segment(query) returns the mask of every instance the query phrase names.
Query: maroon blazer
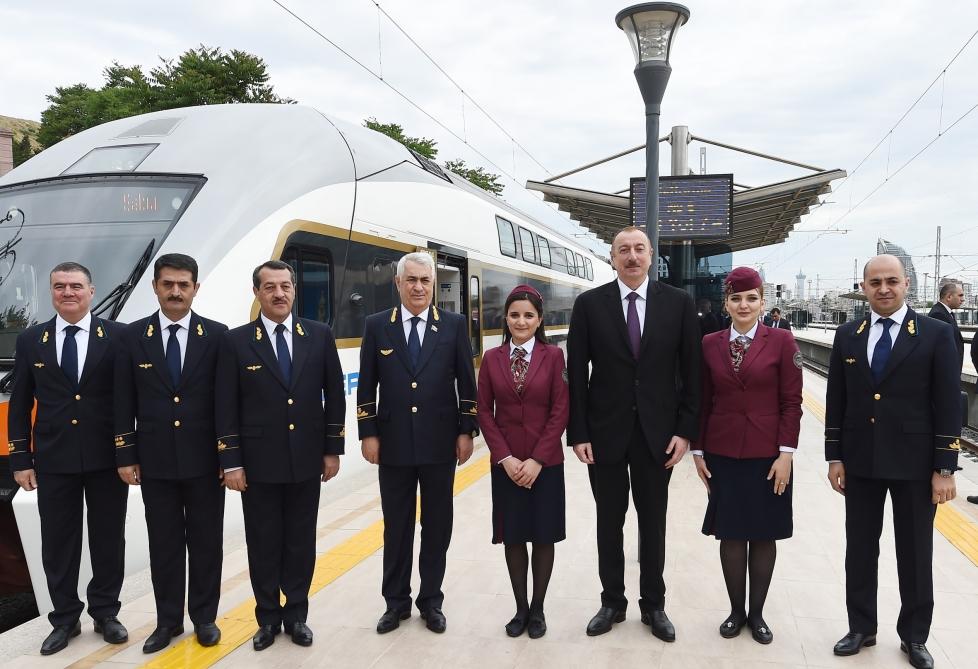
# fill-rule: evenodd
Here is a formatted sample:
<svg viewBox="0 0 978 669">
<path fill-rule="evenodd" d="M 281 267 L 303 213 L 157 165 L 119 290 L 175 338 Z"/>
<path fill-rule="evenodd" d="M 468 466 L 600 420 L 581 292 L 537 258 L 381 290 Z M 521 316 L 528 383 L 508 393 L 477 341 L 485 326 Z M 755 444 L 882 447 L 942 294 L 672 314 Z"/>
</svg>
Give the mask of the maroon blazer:
<svg viewBox="0 0 978 669">
<path fill-rule="evenodd" d="M 791 332 L 759 324 L 755 337 L 746 353 L 739 372 L 734 371 L 729 348 L 729 328 L 705 336 L 702 341 L 703 359 L 702 405 L 700 438 L 694 448 L 714 454 L 735 458 L 760 458 L 778 456 L 780 446 L 797 447 L 802 413 L 802 376 L 801 355 Z"/>
<path fill-rule="evenodd" d="M 511 373 L 509 343 L 487 350 L 484 355 L 478 378 L 478 422 L 491 454 L 491 461 L 494 465 L 511 455 L 521 460 L 533 458 L 545 466 L 559 465 L 564 460 L 561 438 L 568 422 L 569 412 L 569 396 L 564 373 L 565 365 L 562 351 L 558 347 L 535 341 L 522 395 L 518 394 Z"/>
</svg>

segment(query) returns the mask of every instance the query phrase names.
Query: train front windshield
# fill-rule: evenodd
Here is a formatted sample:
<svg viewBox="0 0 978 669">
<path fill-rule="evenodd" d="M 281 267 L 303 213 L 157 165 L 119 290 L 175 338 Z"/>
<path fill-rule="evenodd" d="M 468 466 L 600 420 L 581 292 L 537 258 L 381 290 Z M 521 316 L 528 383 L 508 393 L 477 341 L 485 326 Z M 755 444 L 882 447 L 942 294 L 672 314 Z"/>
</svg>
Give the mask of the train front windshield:
<svg viewBox="0 0 978 669">
<path fill-rule="evenodd" d="M 58 262 L 77 261 L 91 270 L 96 290 L 92 307 L 114 292 L 114 305 L 119 308 L 126 294 L 122 286 L 154 253 L 204 182 L 203 177 L 111 175 L 93 175 L 40 181 L 0 188 L 0 219 L 7 218 L 0 225 L 0 359 L 13 359 L 17 335 L 31 325 L 49 320 L 54 316 L 49 289 L 49 272 Z"/>
</svg>

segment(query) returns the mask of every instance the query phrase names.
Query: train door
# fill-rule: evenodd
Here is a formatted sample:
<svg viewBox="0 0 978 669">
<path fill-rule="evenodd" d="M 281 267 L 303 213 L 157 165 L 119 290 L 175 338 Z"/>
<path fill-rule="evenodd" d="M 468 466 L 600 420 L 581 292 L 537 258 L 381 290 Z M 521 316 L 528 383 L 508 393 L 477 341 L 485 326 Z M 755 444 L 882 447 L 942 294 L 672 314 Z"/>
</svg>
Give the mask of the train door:
<svg viewBox="0 0 978 669">
<path fill-rule="evenodd" d="M 468 273 L 468 264 L 466 252 L 429 243 L 430 251 L 436 256 L 436 280 L 434 302 L 440 310 L 457 313 L 468 316 L 471 308 L 473 316 L 467 318 L 474 356 L 478 357 L 481 351 L 481 340 L 478 313 L 479 306 L 478 293 L 478 277 L 471 277 L 475 282 L 475 288 L 472 287 Z"/>
</svg>

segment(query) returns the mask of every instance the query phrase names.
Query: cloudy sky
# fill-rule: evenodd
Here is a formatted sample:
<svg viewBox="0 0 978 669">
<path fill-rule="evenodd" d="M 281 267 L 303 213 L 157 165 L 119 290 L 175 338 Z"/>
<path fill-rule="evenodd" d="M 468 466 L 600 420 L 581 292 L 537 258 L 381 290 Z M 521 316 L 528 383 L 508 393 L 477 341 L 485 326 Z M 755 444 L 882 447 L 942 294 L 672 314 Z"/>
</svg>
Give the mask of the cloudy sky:
<svg viewBox="0 0 978 669">
<path fill-rule="evenodd" d="M 627 4 L 602 0 L 496 0 L 380 0 L 380 6 L 526 150 L 520 149 L 450 83 L 369 0 L 281 0 L 282 3 L 469 143 L 459 141 L 270 0 L 172 0 L 167 3 L 94 1 L 79 2 L 5 0 L 0 6 L 2 62 L 0 73 L 0 114 L 38 120 L 54 87 L 80 82 L 100 86 L 102 69 L 112 61 L 148 66 L 198 44 L 246 50 L 266 59 L 277 92 L 354 123 L 370 116 L 403 124 L 408 133 L 438 139 L 441 159 L 460 157 L 508 176 L 506 198 L 559 227 L 567 225 L 521 186 L 528 179 L 538 180 L 644 142 L 643 106 L 633 76 L 631 51 L 612 19 Z M 876 239 L 883 236 L 909 249 L 921 274 L 934 272 L 935 227 L 943 226 L 941 273 L 978 282 L 978 111 L 965 115 L 978 104 L 978 36 L 978 4 L 972 0 L 879 0 L 860 2 L 833 0 L 690 1 L 691 20 L 681 31 L 672 55 L 673 73 L 663 104 L 662 129 L 685 124 L 694 134 L 828 169 L 841 168 L 851 173 L 783 244 L 738 254 L 734 262 L 762 267 L 769 281 L 793 285 L 800 268 L 824 290 L 849 287 L 854 260 L 860 265 L 875 252 Z M 709 147 L 706 156 L 708 172 L 734 172 L 736 182 L 755 186 L 808 174 L 804 170 Z M 612 192 L 626 187 L 629 177 L 644 174 L 641 153 L 566 179 L 565 184 Z M 691 166 L 698 168 L 700 143 L 690 145 Z M 660 169 L 668 174 L 667 148 Z M 900 119 L 930 85 L 913 110 Z"/>
</svg>

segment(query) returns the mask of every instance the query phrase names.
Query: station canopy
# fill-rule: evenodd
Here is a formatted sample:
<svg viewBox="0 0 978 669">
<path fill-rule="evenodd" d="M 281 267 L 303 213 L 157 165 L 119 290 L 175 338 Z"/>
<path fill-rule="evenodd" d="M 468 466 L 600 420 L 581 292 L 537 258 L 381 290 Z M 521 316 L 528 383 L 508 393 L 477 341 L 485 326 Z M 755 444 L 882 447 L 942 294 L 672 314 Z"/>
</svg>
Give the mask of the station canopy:
<svg viewBox="0 0 978 669">
<path fill-rule="evenodd" d="M 831 192 L 830 182 L 847 176 L 845 170 L 829 170 L 786 181 L 736 191 L 733 196 L 733 235 L 723 239 L 696 239 L 691 242 L 696 246 L 721 244 L 733 251 L 742 251 L 780 243 L 786 240 L 796 224 L 818 204 L 820 196 Z M 542 193 L 545 201 L 553 203 L 604 242 L 610 244 L 618 231 L 631 224 L 629 196 L 611 194 L 536 181 L 528 181 L 525 187 Z"/>
</svg>

